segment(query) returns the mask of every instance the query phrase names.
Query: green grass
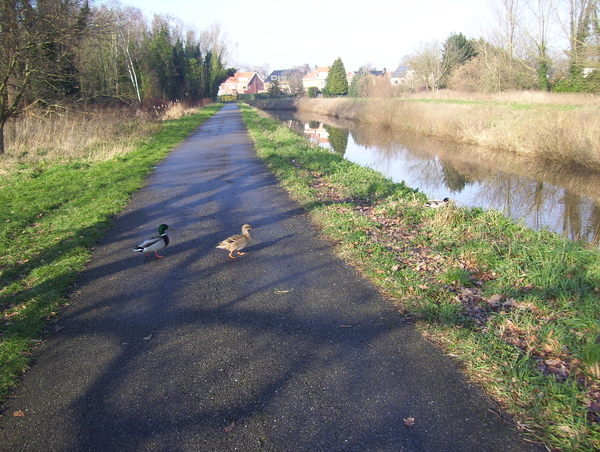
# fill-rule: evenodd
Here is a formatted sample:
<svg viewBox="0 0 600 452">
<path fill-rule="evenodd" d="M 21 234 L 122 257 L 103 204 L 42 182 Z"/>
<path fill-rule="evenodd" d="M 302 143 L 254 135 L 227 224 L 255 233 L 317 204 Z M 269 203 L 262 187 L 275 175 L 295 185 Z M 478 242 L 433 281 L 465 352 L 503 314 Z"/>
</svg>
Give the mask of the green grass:
<svg viewBox="0 0 600 452">
<path fill-rule="evenodd" d="M 284 126 L 244 105 L 240 105 L 258 154 L 295 198 L 309 213 L 324 235 L 335 242 L 338 254 L 359 269 L 410 318 L 414 319 L 422 333 L 457 359 L 469 377 L 480 385 L 514 417 L 516 424 L 534 439 L 553 449 L 567 451 L 600 451 L 600 252 L 586 244 L 568 241 L 552 233 L 529 230 L 496 212 L 452 207 L 447 209 L 425 209 L 425 196 L 402 184 L 395 184 L 373 170 L 356 165 L 311 143 Z"/>
<path fill-rule="evenodd" d="M 2 315 L 0 327 L 0 401 L 5 400 L 9 392 L 29 364 L 29 352 L 66 300 L 68 290 L 91 257 L 91 248 L 104 235 L 111 224 L 111 216 L 121 211 L 128 203 L 131 195 L 143 185 L 145 179 L 159 161 L 195 128 L 220 109 L 221 105 L 211 105 L 197 113 L 177 120 L 164 122 L 161 131 L 136 150 L 119 157 L 96 163 L 76 161 L 65 164 L 44 164 L 24 165 L 2 177 L 0 184 L 0 247 L 3 251 L 0 261 L 0 311 Z"/>
</svg>

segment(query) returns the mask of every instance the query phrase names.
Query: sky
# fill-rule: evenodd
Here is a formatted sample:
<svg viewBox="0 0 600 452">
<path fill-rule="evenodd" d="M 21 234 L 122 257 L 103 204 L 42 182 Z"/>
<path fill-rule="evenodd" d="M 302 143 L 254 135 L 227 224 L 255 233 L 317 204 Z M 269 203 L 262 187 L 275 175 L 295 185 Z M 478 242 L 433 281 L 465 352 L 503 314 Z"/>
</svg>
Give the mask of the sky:
<svg viewBox="0 0 600 452">
<path fill-rule="evenodd" d="M 373 69 L 395 70 L 404 56 L 414 53 L 421 44 L 436 40 L 443 42 L 453 33 L 461 33 L 470 38 L 482 36 L 477 30 L 480 0 L 311 0 L 268 2 L 257 2 L 236 0 L 119 0 L 121 5 L 139 8 L 150 17 L 153 13 L 169 14 L 200 31 L 218 23 L 228 39 L 232 51 L 227 66 L 251 68 L 268 66 L 270 70 L 285 69 L 306 64 L 312 66 L 330 66 L 340 57 L 347 71 L 354 71 L 369 63 Z"/>
</svg>

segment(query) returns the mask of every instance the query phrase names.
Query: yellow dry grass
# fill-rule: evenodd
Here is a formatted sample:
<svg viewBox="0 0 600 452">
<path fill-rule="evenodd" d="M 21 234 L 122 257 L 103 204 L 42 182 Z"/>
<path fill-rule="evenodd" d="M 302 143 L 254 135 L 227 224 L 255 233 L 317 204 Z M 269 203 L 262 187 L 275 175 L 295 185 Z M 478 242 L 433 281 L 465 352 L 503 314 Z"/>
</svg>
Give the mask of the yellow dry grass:
<svg viewBox="0 0 600 452">
<path fill-rule="evenodd" d="M 178 103 L 172 103 L 159 117 L 130 109 L 111 109 L 76 111 L 60 114 L 42 115 L 37 112 L 31 112 L 12 119 L 5 126 L 5 154 L 0 157 L 0 173 L 7 172 L 21 164 L 67 162 L 75 160 L 101 161 L 125 154 L 137 148 L 145 139 L 159 131 L 163 120 L 175 119 L 198 111 L 201 106 L 191 107 Z"/>
<path fill-rule="evenodd" d="M 440 91 L 409 96 L 405 98 L 361 100 L 336 98 L 332 99 L 301 99 L 297 105 L 299 110 L 353 120 L 383 128 L 405 131 L 453 143 L 474 145 L 486 150 L 511 152 L 527 157 L 556 161 L 570 165 L 600 170 L 600 97 L 588 95 L 537 93 L 533 92 L 488 94 L 463 94 L 452 92 Z"/>
<path fill-rule="evenodd" d="M 600 107 L 600 96 L 588 93 L 552 93 L 537 91 L 506 91 L 495 93 L 471 93 L 448 90 L 439 90 L 434 92 L 429 91 L 407 94 L 402 97 L 409 99 L 459 100 L 464 101 L 513 103 L 533 105 L 537 104 L 546 105 L 577 106 L 593 106 Z"/>
</svg>

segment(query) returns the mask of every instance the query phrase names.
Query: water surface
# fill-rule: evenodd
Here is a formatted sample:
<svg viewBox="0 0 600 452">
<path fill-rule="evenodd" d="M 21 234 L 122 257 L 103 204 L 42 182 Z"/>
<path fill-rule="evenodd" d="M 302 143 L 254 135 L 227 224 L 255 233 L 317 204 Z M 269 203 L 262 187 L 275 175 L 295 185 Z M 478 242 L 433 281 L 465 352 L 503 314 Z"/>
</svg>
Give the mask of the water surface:
<svg viewBox="0 0 600 452">
<path fill-rule="evenodd" d="M 352 162 L 375 169 L 397 182 L 403 181 L 412 188 L 417 188 L 431 198 L 443 199 L 450 196 L 458 205 L 497 210 L 535 230 L 548 229 L 573 239 L 579 239 L 595 243 L 600 242 L 600 174 L 574 170 L 564 165 L 556 164 L 539 164 L 512 154 L 485 152 L 465 146 L 452 147 L 435 141 L 411 136 L 395 131 L 377 129 L 347 121 L 277 110 L 268 112 L 287 125 L 323 147 L 341 155 Z"/>
</svg>

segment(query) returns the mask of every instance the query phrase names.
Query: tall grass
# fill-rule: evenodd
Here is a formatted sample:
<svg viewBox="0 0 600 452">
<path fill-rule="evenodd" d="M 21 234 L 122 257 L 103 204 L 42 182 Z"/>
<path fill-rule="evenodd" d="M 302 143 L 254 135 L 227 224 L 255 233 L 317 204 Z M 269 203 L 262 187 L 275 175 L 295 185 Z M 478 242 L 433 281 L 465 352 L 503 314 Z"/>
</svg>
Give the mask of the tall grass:
<svg viewBox="0 0 600 452">
<path fill-rule="evenodd" d="M 300 99 L 296 105 L 300 112 L 308 112 L 358 121 L 362 123 L 418 134 L 451 143 L 474 145 L 484 150 L 508 152 L 535 159 L 554 161 L 600 171 L 600 98 L 587 95 L 563 95 L 543 93 L 503 93 L 492 95 L 460 95 L 445 91 L 432 94 L 401 98 L 360 100 L 352 99 Z"/>
<path fill-rule="evenodd" d="M 21 165 L 63 163 L 78 160 L 83 160 L 89 163 L 103 161 L 132 152 L 161 129 L 163 121 L 178 119 L 184 116 L 197 113 L 204 104 L 194 107 L 179 103 L 168 103 L 158 111 L 126 108 L 85 109 L 59 114 L 55 113 L 46 115 L 39 112 L 30 112 L 10 120 L 5 126 L 5 154 L 0 157 L 0 174 L 5 173 Z"/>
<path fill-rule="evenodd" d="M 45 117 L 31 115 L 21 116 L 9 122 L 5 128 L 7 149 L 0 162 L 0 170 L 6 171 L 20 164 L 29 164 L 43 162 L 49 163 L 61 161 L 66 162 L 81 159 L 91 162 L 106 160 L 129 152 L 151 135 L 160 130 L 160 123 L 148 119 L 132 116 L 130 111 L 122 110 L 107 110 L 102 112 L 98 111 L 79 112 L 78 114 L 56 115 Z"/>
<path fill-rule="evenodd" d="M 404 95 L 403 97 L 407 99 L 453 100 L 479 102 L 490 102 L 547 105 L 576 106 L 591 106 L 600 107 L 600 97 L 594 94 L 586 93 L 551 93 L 539 91 L 504 91 L 496 93 L 485 93 L 465 92 L 450 90 L 439 90 L 434 92 L 428 91 Z"/>
</svg>

